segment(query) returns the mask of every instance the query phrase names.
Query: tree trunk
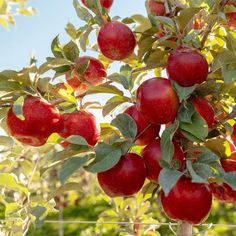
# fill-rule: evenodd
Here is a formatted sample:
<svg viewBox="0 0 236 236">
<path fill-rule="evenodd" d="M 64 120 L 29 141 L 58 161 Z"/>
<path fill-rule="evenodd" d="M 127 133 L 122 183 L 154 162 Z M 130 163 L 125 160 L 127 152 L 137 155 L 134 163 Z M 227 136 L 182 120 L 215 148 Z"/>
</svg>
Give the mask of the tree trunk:
<svg viewBox="0 0 236 236">
<path fill-rule="evenodd" d="M 62 222 L 63 220 L 63 207 L 60 207 L 59 212 L 59 218 L 58 216 L 59 220 L 59 226 L 58 224 L 59 227 L 58 232 L 58 236 L 64 236 L 64 227 L 63 229 L 64 226 Z"/>
<path fill-rule="evenodd" d="M 180 221 L 179 220 L 177 230 L 177 234 L 175 235 L 180 236 L 192 236 L 192 225 L 186 222 Z"/>
</svg>

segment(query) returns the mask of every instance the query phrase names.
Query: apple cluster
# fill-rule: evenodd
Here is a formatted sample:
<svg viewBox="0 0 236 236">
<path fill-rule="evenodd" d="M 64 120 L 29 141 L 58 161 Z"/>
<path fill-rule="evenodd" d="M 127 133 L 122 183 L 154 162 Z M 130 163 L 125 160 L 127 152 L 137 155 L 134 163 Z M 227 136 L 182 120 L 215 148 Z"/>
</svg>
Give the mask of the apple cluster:
<svg viewBox="0 0 236 236">
<path fill-rule="evenodd" d="M 170 78 L 155 78 L 149 79 L 142 83 L 137 90 L 136 99 L 136 104 L 128 108 L 125 113 L 130 115 L 136 123 L 138 132 L 135 141 L 136 145 L 144 145 L 145 147 L 140 156 L 134 153 L 129 153 L 123 156 L 117 165 L 107 171 L 98 174 L 98 180 L 105 193 L 111 197 L 122 196 L 130 196 L 138 192 L 142 187 L 146 178 L 157 184 L 160 172 L 162 168 L 159 163 L 162 159 L 161 145 L 159 136 L 160 126 L 174 122 L 178 112 L 180 102 L 178 96 L 172 86 L 171 80 L 175 81 L 179 84 L 186 87 L 201 83 L 207 80 L 208 72 L 208 64 L 205 58 L 195 49 L 184 46 L 180 46 L 174 50 L 169 57 L 167 64 L 167 71 Z M 212 192 L 207 184 L 192 183 L 189 177 L 185 176 L 180 179 L 176 185 L 167 196 L 161 191 L 161 199 L 163 208 L 165 212 L 171 219 L 178 220 L 184 220 L 192 224 L 199 224 L 205 219 L 211 209 L 212 201 Z M 209 129 L 213 128 L 215 114 L 212 105 L 201 97 L 195 96 L 191 96 L 189 100 L 208 125 Z M 185 170 L 185 156 L 178 138 L 174 142 L 174 155 L 173 160 L 179 162 L 179 170 Z M 193 203 L 199 206 L 198 214 L 192 214 L 191 207 Z"/>
<path fill-rule="evenodd" d="M 93 146 L 97 143 L 99 136 L 99 130 L 97 126 L 95 116 L 89 112 L 81 110 L 76 112 L 60 114 L 59 110 L 53 105 L 49 103 L 42 98 L 27 95 L 24 100 L 22 108 L 23 114 L 23 118 L 17 116 L 13 111 L 13 107 L 10 108 L 7 117 L 7 126 L 10 134 L 22 143 L 36 147 L 44 145 L 47 141 L 48 137 L 53 133 L 58 133 L 62 138 L 66 138 L 72 135 L 78 135 L 84 137 L 89 145 Z M 64 147 L 68 146 L 69 143 L 65 141 L 61 144 Z"/>
</svg>

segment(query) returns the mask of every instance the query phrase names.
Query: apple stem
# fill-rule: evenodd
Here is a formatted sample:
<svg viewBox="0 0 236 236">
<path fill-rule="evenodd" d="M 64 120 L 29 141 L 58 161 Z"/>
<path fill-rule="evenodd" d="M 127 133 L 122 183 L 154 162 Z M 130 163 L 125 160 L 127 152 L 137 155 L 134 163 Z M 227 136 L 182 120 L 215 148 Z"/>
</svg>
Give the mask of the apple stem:
<svg viewBox="0 0 236 236">
<path fill-rule="evenodd" d="M 179 236 L 192 236 L 192 225 L 188 223 L 183 221 L 179 221 L 178 224 L 177 231 L 176 235 Z"/>
</svg>

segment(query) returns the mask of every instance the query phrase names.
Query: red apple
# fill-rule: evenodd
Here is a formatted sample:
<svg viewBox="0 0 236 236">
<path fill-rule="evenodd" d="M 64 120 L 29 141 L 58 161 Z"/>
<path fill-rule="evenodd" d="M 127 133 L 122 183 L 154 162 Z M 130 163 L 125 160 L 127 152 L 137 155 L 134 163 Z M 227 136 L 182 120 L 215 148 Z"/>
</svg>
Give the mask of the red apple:
<svg viewBox="0 0 236 236">
<path fill-rule="evenodd" d="M 95 86 L 103 83 L 107 75 L 106 72 L 105 68 L 101 62 L 95 58 L 87 56 L 79 57 L 76 63 L 77 67 L 78 66 L 88 61 L 88 65 L 84 72 L 80 75 L 76 72 L 76 68 L 73 68 L 70 72 L 66 74 L 66 79 L 68 83 L 71 87 L 77 91 L 86 92 L 88 89 L 90 85 Z"/>
<path fill-rule="evenodd" d="M 97 126 L 96 119 L 94 115 L 88 112 L 84 111 L 77 111 L 79 112 L 67 113 L 66 113 L 61 116 L 62 122 L 62 128 L 59 134 L 61 137 L 66 138 L 72 135 L 77 135 L 81 136 L 85 138 L 89 145 L 94 146 L 95 146 L 99 138 L 99 130 Z M 64 141 L 63 146 L 65 147 L 69 145 L 69 143 Z"/>
<path fill-rule="evenodd" d="M 165 14 L 165 7 L 163 2 L 156 0 L 149 0 L 148 3 L 148 13 L 156 16 L 164 16 Z"/>
<path fill-rule="evenodd" d="M 234 12 L 227 12 L 225 13 L 228 23 L 227 21 L 226 25 L 233 29 L 236 29 L 236 11 L 232 11 Z M 227 3 L 227 6 L 232 6 L 236 8 L 236 2 L 233 2 L 231 1 Z"/>
<path fill-rule="evenodd" d="M 115 166 L 108 170 L 97 174 L 98 181 L 101 187 L 106 194 L 111 197 L 119 197 L 117 196 L 127 197 L 131 196 L 138 192 L 142 187 L 144 183 L 146 175 L 146 170 L 144 162 L 142 158 L 136 154 L 132 153 L 129 153 L 123 156 L 122 156 L 120 160 Z"/>
<path fill-rule="evenodd" d="M 187 87 L 192 86 L 196 84 L 200 84 L 206 80 L 208 75 L 208 64 L 204 56 L 200 54 L 197 50 L 186 46 L 179 46 L 178 48 L 174 49 L 174 50 L 171 54 L 168 59 L 167 66 L 167 72 L 169 76 L 170 79 L 175 81 L 180 85 L 184 87 Z"/>
<path fill-rule="evenodd" d="M 192 28 L 195 30 L 199 30 L 204 28 L 206 24 L 206 12 L 205 10 L 201 10 L 198 14 L 195 15 L 192 21 Z"/>
<path fill-rule="evenodd" d="M 162 190 L 161 191 L 161 200 L 164 211 L 169 218 L 176 221 L 185 221 L 191 224 L 199 224 L 203 222 L 207 217 L 211 209 L 212 203 L 212 195 L 209 186 L 205 184 L 199 183 L 192 183 L 190 178 L 182 177 L 172 189 L 167 197 Z"/>
<path fill-rule="evenodd" d="M 196 110 L 202 117 L 206 122 L 208 126 L 210 129 L 214 127 L 213 126 L 215 119 L 215 112 L 213 108 L 210 103 L 207 102 L 204 98 L 198 97 L 192 97 L 194 96 L 190 97 L 190 100 L 194 106 Z"/>
<path fill-rule="evenodd" d="M 146 165 L 147 171 L 147 178 L 152 181 L 155 182 L 159 181 L 158 180 L 159 175 L 162 168 L 161 167 L 159 164 L 159 162 L 162 158 L 161 151 L 160 139 L 157 139 L 155 140 L 144 148 L 142 152 L 142 156 Z M 177 142 L 174 142 L 174 144 L 175 150 L 173 159 L 175 160 L 179 160 L 180 161 L 182 165 L 181 164 L 180 170 L 183 166 L 184 160 L 184 154 L 182 150 Z"/>
<path fill-rule="evenodd" d="M 112 7 L 113 1 L 114 0 L 100 0 L 100 2 L 101 6 L 107 9 L 110 9 L 111 5 Z M 82 0 L 82 2 L 86 7 L 87 5 L 86 0 Z"/>
<path fill-rule="evenodd" d="M 232 134 L 236 136 L 236 124 L 234 124 L 233 129 L 233 133 Z"/>
<path fill-rule="evenodd" d="M 233 127 L 233 132 L 231 136 L 231 139 L 234 145 L 236 146 L 236 123 Z"/>
<path fill-rule="evenodd" d="M 201 18 L 195 18 L 193 22 L 192 27 L 193 29 L 198 30 L 202 29 L 205 25 L 206 24 L 204 20 Z"/>
<path fill-rule="evenodd" d="M 211 186 L 211 190 L 214 196 L 219 202 L 228 203 L 235 203 L 236 201 L 236 191 L 233 190 L 228 184 L 224 183 L 221 185 L 220 185 L 216 183 L 212 183 Z M 221 164 L 225 172 L 229 172 L 236 171 L 236 152 L 234 152 L 229 159 L 221 159 Z"/>
<path fill-rule="evenodd" d="M 160 126 L 158 125 L 150 124 L 140 112 L 138 111 L 136 106 L 134 105 L 126 109 L 125 113 L 126 113 L 132 117 L 136 123 L 137 127 L 137 137 L 138 137 L 135 142 L 137 146 L 138 145 L 146 145 L 153 141 L 159 134 L 160 128 Z"/>
<path fill-rule="evenodd" d="M 45 100 L 38 97 L 28 96 L 25 97 L 23 108 L 23 113 L 24 119 L 21 119 L 16 116 L 13 111 L 13 108 L 11 107 L 7 115 L 7 126 L 9 131 L 11 135 L 21 142 L 33 146 L 40 146 L 46 143 L 48 137 L 53 133 L 59 131 L 61 124 L 60 116 L 59 112 L 56 107 L 49 103 Z"/>
<path fill-rule="evenodd" d="M 178 97 L 176 93 L 173 89 L 169 80 L 162 78 L 154 78 L 148 80 L 141 84 L 137 91 L 137 108 L 144 116 L 149 122 L 156 124 L 165 124 L 174 120 L 177 114 L 179 106 L 179 101 Z"/>
<path fill-rule="evenodd" d="M 221 185 L 215 184 L 217 183 L 213 183 L 210 185 L 212 193 L 216 200 L 222 203 L 235 203 L 236 201 L 236 191 L 233 190 L 228 184 L 224 183 Z"/>
<path fill-rule="evenodd" d="M 129 28 L 129 27 L 122 23 L 120 22 L 114 21 L 112 22 L 108 22 L 103 25 L 100 30 L 98 36 L 97 41 L 98 39 L 98 45 L 103 55 L 112 60 L 122 60 L 126 58 L 132 54 L 134 50 L 136 43 L 136 41 L 133 33 Z"/>
</svg>

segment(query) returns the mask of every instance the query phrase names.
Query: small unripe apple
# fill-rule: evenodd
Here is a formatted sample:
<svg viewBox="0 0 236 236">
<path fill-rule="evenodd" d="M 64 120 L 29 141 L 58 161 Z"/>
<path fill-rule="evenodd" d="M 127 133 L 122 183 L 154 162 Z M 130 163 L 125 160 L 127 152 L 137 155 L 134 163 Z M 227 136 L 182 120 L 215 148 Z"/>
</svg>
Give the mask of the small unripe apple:
<svg viewBox="0 0 236 236">
<path fill-rule="evenodd" d="M 183 221 L 187 222 L 191 224 L 201 224 L 207 217 L 210 212 L 212 204 L 212 195 L 209 186 L 205 184 L 199 183 L 192 183 L 190 178 L 182 177 L 177 183 L 171 190 L 167 197 L 162 190 L 161 191 L 161 200 L 164 211 L 169 218 L 176 221 Z"/>
<path fill-rule="evenodd" d="M 139 191 L 142 187 L 144 183 L 146 175 L 146 168 L 144 163 L 143 158 L 133 153 L 129 153 L 123 156 L 122 156 L 119 162 L 115 166 L 108 170 L 97 174 L 98 181 L 101 187 L 106 194 L 111 197 L 128 197 L 133 195 Z"/>
<path fill-rule="evenodd" d="M 113 1 L 114 0 L 100 0 L 100 2 L 101 6 L 107 9 L 110 9 L 111 5 L 112 7 Z M 86 7 L 87 5 L 86 0 L 82 0 L 82 2 Z"/>
<path fill-rule="evenodd" d="M 164 2 L 156 0 L 149 0 L 148 3 L 148 13 L 156 16 L 164 16 L 165 14 L 165 9 Z"/>
<path fill-rule="evenodd" d="M 103 25 L 100 30 L 98 35 L 97 42 L 98 40 L 98 45 L 103 55 L 112 60 L 122 60 L 126 58 L 132 54 L 134 50 L 136 43 L 136 41 L 133 33 L 129 28 L 129 27 L 122 23 L 120 22 L 114 21 L 112 22 L 108 22 Z"/>
<path fill-rule="evenodd" d="M 236 191 L 233 190 L 228 184 L 224 183 L 221 185 L 220 185 L 216 183 L 212 183 L 211 186 L 211 190 L 214 196 L 219 202 L 228 203 L 235 203 L 236 201 Z M 231 172 L 236 171 L 236 152 L 232 153 L 231 157 L 227 159 L 221 159 L 221 164 L 225 172 Z"/>
<path fill-rule="evenodd" d="M 142 156 L 144 160 L 147 170 L 147 178 L 153 182 L 157 182 L 160 172 L 162 169 L 160 165 L 159 166 L 159 161 L 162 160 L 161 149 L 160 139 L 157 139 L 155 140 L 144 148 L 142 152 Z M 184 161 L 184 154 L 182 150 L 177 142 L 174 142 L 174 149 L 175 147 L 173 159 L 175 160 L 179 160 L 181 164 L 179 169 L 181 169 L 183 167 Z"/>
<path fill-rule="evenodd" d="M 13 108 L 11 107 L 7 115 L 7 126 L 9 131 L 11 135 L 21 142 L 33 146 L 40 146 L 45 144 L 48 138 L 51 134 L 60 130 L 61 126 L 60 114 L 56 107 L 49 103 L 45 100 L 38 97 L 34 97 L 27 95 L 24 100 L 23 109 L 22 107 L 24 119 L 18 118 L 13 111 Z"/>
<path fill-rule="evenodd" d="M 164 78 L 154 78 L 146 81 L 141 84 L 137 91 L 137 108 L 150 123 L 159 124 L 165 124 L 174 121 L 178 111 L 179 105 L 179 101 L 178 97 L 176 93 L 172 87 L 170 81 Z"/>
<path fill-rule="evenodd" d="M 81 136 L 85 138 L 89 145 L 94 146 L 95 146 L 99 138 L 99 130 L 97 125 L 95 116 L 92 114 L 88 112 L 84 111 L 77 111 L 79 112 L 67 113 L 66 113 L 61 116 L 62 122 L 62 128 L 59 133 L 60 137 L 66 138 L 73 135 L 77 135 Z M 63 146 L 65 147 L 69 145 L 69 143 L 64 141 Z"/>
<path fill-rule="evenodd" d="M 204 98 L 198 97 L 191 96 L 190 100 L 193 104 L 196 110 L 202 117 L 206 122 L 210 130 L 213 127 L 215 119 L 215 113 L 214 109 L 211 104 L 207 102 Z"/>
<path fill-rule="evenodd" d="M 84 72 L 80 75 L 77 73 L 76 68 L 73 68 L 70 72 L 66 74 L 66 79 L 68 83 L 73 89 L 82 93 L 82 92 L 86 92 L 88 90 L 90 86 L 95 86 L 103 83 L 107 75 L 106 72 L 105 68 L 101 62 L 95 58 L 87 56 L 79 57 L 76 63 L 76 67 L 84 63 L 88 62 L 88 65 Z"/>
<path fill-rule="evenodd" d="M 204 56 L 201 54 L 195 49 L 185 46 L 179 46 L 178 48 L 174 49 L 170 56 L 169 56 L 167 64 L 167 72 L 169 76 L 170 79 L 175 81 L 180 85 L 184 87 L 187 87 L 192 86 L 196 84 L 200 84 L 205 81 L 206 81 L 208 74 L 208 64 Z"/>
<path fill-rule="evenodd" d="M 135 137 L 138 137 L 135 142 L 137 146 L 138 145 L 146 145 L 153 141 L 159 134 L 160 128 L 160 126 L 158 125 L 150 124 L 142 114 L 138 111 L 136 106 L 134 105 L 125 110 L 125 112 L 133 118 L 137 126 L 137 136 Z"/>
</svg>

